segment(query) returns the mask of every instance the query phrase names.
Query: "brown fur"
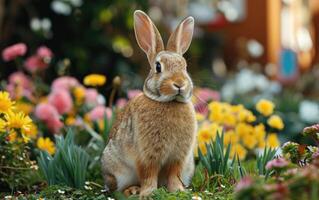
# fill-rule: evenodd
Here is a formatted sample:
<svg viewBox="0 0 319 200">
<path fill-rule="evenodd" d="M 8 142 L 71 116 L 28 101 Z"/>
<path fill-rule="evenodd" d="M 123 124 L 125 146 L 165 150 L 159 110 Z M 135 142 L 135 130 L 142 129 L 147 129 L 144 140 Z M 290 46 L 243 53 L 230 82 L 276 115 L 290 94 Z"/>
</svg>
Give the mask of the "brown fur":
<svg viewBox="0 0 319 200">
<path fill-rule="evenodd" d="M 193 150 L 195 143 L 195 137 L 197 125 L 196 121 L 194 108 L 190 100 L 192 92 L 192 83 L 186 71 L 186 60 L 177 52 L 164 51 L 159 48 L 162 42 L 160 36 L 154 28 L 155 27 L 145 13 L 137 11 L 135 15 L 135 31 L 136 37 L 140 46 L 147 54 L 150 62 L 151 68 L 149 75 L 146 80 L 144 86 L 144 93 L 131 100 L 117 117 L 110 133 L 110 139 L 103 153 L 102 160 L 102 167 L 106 184 L 110 189 L 114 189 L 113 184 L 117 184 L 116 190 L 123 190 L 128 187 L 135 185 L 141 185 L 141 196 L 147 196 L 160 185 L 167 186 L 169 191 L 183 190 L 183 184 L 189 185 L 194 169 Z M 187 26 L 176 28 L 180 32 L 175 34 L 184 39 L 184 29 L 190 30 L 192 24 L 189 23 L 190 19 L 186 18 Z M 157 73 L 153 65 L 155 61 L 161 63 L 163 68 L 161 73 Z M 151 34 L 143 38 L 142 35 L 156 33 L 155 36 Z M 180 46 L 185 52 L 184 46 Z M 176 85 L 180 87 L 180 89 L 176 89 Z M 115 178 L 115 182 L 110 176 Z M 180 43 L 175 44 L 179 47 Z"/>
</svg>

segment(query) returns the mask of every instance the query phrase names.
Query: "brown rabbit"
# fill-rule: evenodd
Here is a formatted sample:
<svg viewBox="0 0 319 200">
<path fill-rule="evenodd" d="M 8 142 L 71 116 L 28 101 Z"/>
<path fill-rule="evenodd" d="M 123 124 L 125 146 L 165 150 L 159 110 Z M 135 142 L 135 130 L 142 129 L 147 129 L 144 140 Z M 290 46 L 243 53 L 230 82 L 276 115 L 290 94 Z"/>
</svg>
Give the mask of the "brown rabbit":
<svg viewBox="0 0 319 200">
<path fill-rule="evenodd" d="M 146 53 L 151 68 L 149 74 L 144 83 L 143 93 L 131 100 L 117 117 L 110 134 L 110 139 L 103 153 L 102 160 L 102 169 L 107 189 L 112 190 L 123 190 L 131 186 L 140 185 L 140 193 L 141 197 L 150 195 L 158 186 L 166 186 L 170 192 L 180 190 L 184 190 L 184 185 L 189 185 L 194 172 L 194 164 L 193 151 L 195 143 L 195 137 L 197 126 L 194 108 L 191 99 L 193 87 L 192 81 L 187 72 L 187 65 L 185 60 L 182 55 L 186 52 L 190 45 L 193 33 L 194 25 L 194 21 L 193 17 L 188 17 L 179 24 L 174 33 L 170 37 L 165 51 L 162 39 L 157 29 L 150 19 L 144 12 L 137 10 L 134 14 L 134 26 L 136 38 L 140 48 Z"/>
</svg>

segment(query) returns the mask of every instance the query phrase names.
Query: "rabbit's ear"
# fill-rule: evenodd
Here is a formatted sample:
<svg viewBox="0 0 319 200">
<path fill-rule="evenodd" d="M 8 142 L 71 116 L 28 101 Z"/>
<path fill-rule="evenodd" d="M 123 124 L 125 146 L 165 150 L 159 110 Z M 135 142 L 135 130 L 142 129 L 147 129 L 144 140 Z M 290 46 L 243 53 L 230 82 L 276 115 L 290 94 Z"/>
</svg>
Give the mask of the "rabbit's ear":
<svg viewBox="0 0 319 200">
<path fill-rule="evenodd" d="M 183 20 L 178 26 L 174 32 L 170 37 L 168 41 L 167 48 L 168 51 L 172 51 L 178 53 L 182 55 L 187 51 L 190 45 L 192 39 L 194 27 L 194 18 L 190 16 Z"/>
<path fill-rule="evenodd" d="M 164 50 L 164 45 L 161 36 L 159 32 L 151 20 L 143 11 L 137 10 L 134 13 L 134 26 L 135 34 L 137 42 L 140 47 L 147 55 L 149 62 L 152 63 L 157 53 L 163 50 Z"/>
</svg>

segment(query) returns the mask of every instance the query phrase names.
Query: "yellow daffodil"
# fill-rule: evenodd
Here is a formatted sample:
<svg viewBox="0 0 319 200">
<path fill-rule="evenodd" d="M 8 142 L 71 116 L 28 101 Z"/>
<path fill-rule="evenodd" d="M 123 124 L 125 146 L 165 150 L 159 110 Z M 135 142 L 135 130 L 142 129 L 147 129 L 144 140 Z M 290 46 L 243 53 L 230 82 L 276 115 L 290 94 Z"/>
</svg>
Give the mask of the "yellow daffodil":
<svg viewBox="0 0 319 200">
<path fill-rule="evenodd" d="M 211 142 L 211 141 L 213 138 L 213 133 L 214 135 L 213 131 L 206 127 L 201 129 L 200 129 L 198 133 L 198 142 L 201 143 L 207 143 Z"/>
<path fill-rule="evenodd" d="M 54 143 L 49 139 L 51 138 L 46 138 L 40 137 L 37 141 L 37 147 L 42 150 L 46 151 L 51 155 L 55 153 L 55 147 Z"/>
<path fill-rule="evenodd" d="M 267 138 L 266 143 L 267 146 L 272 148 L 276 148 L 280 146 L 280 142 L 277 136 L 278 135 L 274 133 L 270 133 Z"/>
<path fill-rule="evenodd" d="M 235 155 L 237 157 L 238 156 L 240 160 L 241 160 L 245 159 L 247 152 L 247 150 L 240 144 L 236 144 L 231 147 L 231 151 L 230 154 L 231 158 L 234 158 Z"/>
<path fill-rule="evenodd" d="M 196 117 L 195 115 L 197 121 L 203 121 L 205 118 L 206 117 L 202 114 L 198 113 L 196 113 Z"/>
<path fill-rule="evenodd" d="M 225 115 L 224 113 L 223 124 L 225 124 L 227 126 L 235 126 L 237 121 L 236 120 L 236 116 L 230 113 L 226 113 Z"/>
<path fill-rule="evenodd" d="M 277 128 L 275 129 L 282 130 L 284 128 L 284 124 L 281 118 L 277 115 L 272 115 L 267 121 L 268 125 L 272 127 L 273 128 Z"/>
<path fill-rule="evenodd" d="M 266 130 L 265 132 L 265 127 L 264 125 L 260 123 L 261 124 L 256 125 L 254 128 L 254 134 L 256 137 L 258 141 L 265 140 Z"/>
<path fill-rule="evenodd" d="M 85 75 L 84 82 L 83 80 L 84 84 L 84 85 L 89 86 L 100 86 L 104 85 L 106 81 L 106 77 L 104 75 L 96 74 L 91 74 L 86 76 Z"/>
<path fill-rule="evenodd" d="M 225 145 L 232 144 L 232 145 L 235 144 L 239 141 L 239 137 L 238 136 L 234 131 L 235 130 L 229 130 L 225 132 L 224 137 L 224 143 Z"/>
<path fill-rule="evenodd" d="M 10 112 L 5 115 L 5 119 L 7 122 L 7 126 L 8 128 L 17 129 L 26 130 L 30 129 L 30 128 L 32 121 L 30 117 L 25 115 L 24 113 L 20 112 Z"/>
<path fill-rule="evenodd" d="M 6 113 L 12 110 L 13 106 L 15 102 L 11 101 L 10 96 L 9 98 L 9 93 L 5 91 L 0 91 L 0 113 Z"/>
<path fill-rule="evenodd" d="M 265 116 L 268 116 L 272 114 L 275 106 L 271 101 L 265 99 L 261 99 L 256 105 L 256 109 L 257 111 Z"/>
<path fill-rule="evenodd" d="M 238 113 L 244 109 L 244 106 L 241 104 L 237 104 L 239 105 L 235 105 L 231 106 L 231 112 L 236 113 Z"/>
<path fill-rule="evenodd" d="M 240 138 L 244 138 L 247 134 L 251 134 L 252 133 L 254 129 L 253 126 L 252 126 L 249 124 L 244 123 L 240 123 L 236 126 L 235 130 L 237 134 L 238 134 Z"/>
<path fill-rule="evenodd" d="M 258 141 L 256 139 L 253 134 L 246 134 L 244 138 L 242 138 L 243 145 L 249 149 L 252 150 L 250 149 L 254 149 Z"/>
<path fill-rule="evenodd" d="M 205 154 L 206 156 L 207 152 L 206 143 L 204 143 L 200 142 L 199 144 L 198 142 L 198 145 L 194 151 L 195 158 L 196 157 L 198 157 L 198 148 L 204 156 Z"/>
</svg>

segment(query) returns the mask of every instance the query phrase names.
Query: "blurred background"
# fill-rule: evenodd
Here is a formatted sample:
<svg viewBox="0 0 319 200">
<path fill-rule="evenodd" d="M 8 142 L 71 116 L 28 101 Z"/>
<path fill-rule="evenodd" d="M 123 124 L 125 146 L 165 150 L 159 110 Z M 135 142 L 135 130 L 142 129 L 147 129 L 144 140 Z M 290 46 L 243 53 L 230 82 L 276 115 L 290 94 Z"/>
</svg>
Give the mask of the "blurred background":
<svg viewBox="0 0 319 200">
<path fill-rule="evenodd" d="M 45 81 L 50 84 L 55 77 L 65 75 L 75 76 L 80 80 L 89 73 L 100 73 L 107 76 L 107 86 L 99 90 L 107 96 L 111 89 L 112 78 L 118 75 L 122 78 L 122 87 L 117 97 L 125 96 L 128 90 L 142 88 L 143 82 L 149 69 L 146 57 L 136 44 L 133 28 L 133 13 L 135 9 L 140 9 L 148 13 L 160 31 L 164 40 L 167 40 L 169 35 L 184 16 L 192 15 L 195 19 L 196 25 L 193 42 L 185 56 L 188 62 L 190 73 L 196 86 L 206 88 L 215 91 L 218 98 L 228 102 L 237 103 L 243 103 L 247 108 L 252 107 L 256 101 L 262 97 L 273 100 L 281 112 L 286 124 L 285 132 L 293 139 L 300 139 L 299 133 L 305 125 L 319 122 L 319 4 L 318 0 L 160 0 L 96 0 L 92 1 L 76 0 L 0 0 L 0 50 L 19 41 L 27 44 L 31 52 L 42 44 L 52 49 L 54 56 L 51 66 L 45 72 Z M 0 79 L 4 81 L 15 69 L 15 63 L 6 63 L 0 60 Z"/>
</svg>

